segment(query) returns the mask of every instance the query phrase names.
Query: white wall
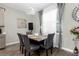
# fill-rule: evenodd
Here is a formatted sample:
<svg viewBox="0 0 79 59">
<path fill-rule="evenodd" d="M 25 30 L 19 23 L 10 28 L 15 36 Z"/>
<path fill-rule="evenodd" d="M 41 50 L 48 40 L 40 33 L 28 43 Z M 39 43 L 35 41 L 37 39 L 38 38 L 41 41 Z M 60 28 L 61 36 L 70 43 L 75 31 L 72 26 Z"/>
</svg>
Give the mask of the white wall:
<svg viewBox="0 0 79 59">
<path fill-rule="evenodd" d="M 73 39 L 73 35 L 71 35 L 70 31 L 73 27 L 78 26 L 79 26 L 79 23 L 73 20 L 72 16 L 72 12 L 75 7 L 79 5 L 77 4 L 66 4 L 64 13 L 63 17 L 62 21 L 63 19 L 62 24 L 62 30 L 63 34 L 62 32 L 62 37 L 63 43 L 62 41 L 63 45 L 62 43 L 63 48 L 66 48 L 72 50 L 74 49 L 74 43 L 72 39 Z M 79 49 L 79 44 L 78 47 Z"/>
<path fill-rule="evenodd" d="M 33 32 L 34 33 L 40 33 L 40 25 L 39 14 L 37 12 L 35 15 L 31 15 L 27 18 L 29 18 L 28 22 L 33 22 L 33 27 L 34 25 Z"/>
<path fill-rule="evenodd" d="M 0 5 L 0 6 L 5 8 L 6 10 L 5 9 L 5 14 L 4 21 L 5 25 L 6 39 L 6 45 L 8 45 L 19 42 L 18 35 L 17 37 L 17 32 L 22 32 L 20 33 L 26 34 L 26 30 L 27 31 L 29 30 L 27 29 L 29 27 L 27 26 L 27 28 L 20 29 L 17 28 L 17 19 L 19 18 L 23 18 L 27 20 L 27 25 L 28 23 L 29 22 L 33 22 L 34 24 L 34 31 L 32 32 L 39 32 L 39 17 L 36 16 L 39 14 L 33 15 L 35 16 L 30 15 L 26 15 L 26 14 L 22 12 L 8 7 Z"/>
</svg>

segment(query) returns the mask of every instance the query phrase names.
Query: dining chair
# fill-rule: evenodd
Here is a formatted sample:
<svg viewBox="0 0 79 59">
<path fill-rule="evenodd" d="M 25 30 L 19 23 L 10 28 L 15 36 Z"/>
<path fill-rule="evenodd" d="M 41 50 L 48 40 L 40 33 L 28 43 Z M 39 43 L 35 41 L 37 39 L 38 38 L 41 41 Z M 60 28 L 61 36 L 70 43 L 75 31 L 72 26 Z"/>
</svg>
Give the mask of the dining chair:
<svg viewBox="0 0 79 59">
<path fill-rule="evenodd" d="M 40 48 L 44 48 L 46 52 L 47 57 L 48 55 L 48 49 L 51 48 L 51 54 L 52 54 L 53 42 L 53 40 L 55 33 L 51 34 L 48 34 L 48 36 L 46 40 L 45 38 L 44 44 L 39 45 L 42 47 Z"/>
<path fill-rule="evenodd" d="M 24 40 L 25 51 L 24 55 L 26 55 L 24 56 L 29 55 L 30 57 L 31 53 L 32 52 L 38 50 L 39 50 L 40 46 L 35 44 L 31 44 L 29 39 L 27 35 L 22 35 L 22 39 Z"/>
<path fill-rule="evenodd" d="M 20 44 L 20 50 L 23 54 L 24 50 L 24 44 L 22 38 L 22 34 L 18 33 L 17 34 L 19 38 Z"/>
</svg>

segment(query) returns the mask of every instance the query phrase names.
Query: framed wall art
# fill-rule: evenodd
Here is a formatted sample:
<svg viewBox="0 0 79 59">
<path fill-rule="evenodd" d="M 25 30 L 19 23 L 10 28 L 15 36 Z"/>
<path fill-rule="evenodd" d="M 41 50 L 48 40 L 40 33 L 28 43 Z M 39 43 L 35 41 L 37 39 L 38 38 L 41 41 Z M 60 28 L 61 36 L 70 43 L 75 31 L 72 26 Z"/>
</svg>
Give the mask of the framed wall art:
<svg viewBox="0 0 79 59">
<path fill-rule="evenodd" d="M 17 27 L 20 28 L 27 28 L 26 19 L 20 18 L 18 18 L 17 21 Z"/>
</svg>

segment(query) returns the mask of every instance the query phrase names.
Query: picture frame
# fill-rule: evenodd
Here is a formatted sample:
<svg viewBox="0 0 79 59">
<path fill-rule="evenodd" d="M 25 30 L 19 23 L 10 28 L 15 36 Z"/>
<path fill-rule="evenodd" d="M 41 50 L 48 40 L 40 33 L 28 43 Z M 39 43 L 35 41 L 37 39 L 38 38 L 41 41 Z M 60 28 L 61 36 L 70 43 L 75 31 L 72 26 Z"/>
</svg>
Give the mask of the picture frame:
<svg viewBox="0 0 79 59">
<path fill-rule="evenodd" d="M 27 23 L 26 19 L 22 18 L 18 18 L 17 21 L 17 27 L 20 28 L 27 28 L 27 26 L 26 21 Z"/>
</svg>

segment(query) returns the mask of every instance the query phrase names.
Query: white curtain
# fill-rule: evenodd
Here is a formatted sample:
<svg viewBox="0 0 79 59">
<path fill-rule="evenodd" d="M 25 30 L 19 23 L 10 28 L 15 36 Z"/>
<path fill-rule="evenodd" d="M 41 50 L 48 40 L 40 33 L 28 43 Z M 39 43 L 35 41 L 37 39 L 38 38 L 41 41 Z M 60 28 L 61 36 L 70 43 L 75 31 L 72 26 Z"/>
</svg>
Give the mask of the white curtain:
<svg viewBox="0 0 79 59">
<path fill-rule="evenodd" d="M 53 43 L 54 47 L 57 47 L 58 45 L 58 43 L 56 39 L 56 25 L 57 15 L 58 7 L 57 9 L 57 4 L 52 4 L 54 5 L 48 6 L 49 7 L 43 10 L 42 25 L 42 33 L 43 35 L 47 35 L 51 33 L 55 33 L 55 35 L 53 41 L 54 45 Z"/>
<path fill-rule="evenodd" d="M 58 8 L 58 15 L 57 19 L 59 22 L 58 26 L 59 26 L 57 30 L 59 34 L 58 37 L 59 37 L 58 40 L 58 47 L 61 48 L 62 46 L 62 27 L 61 29 L 62 25 L 62 19 L 64 11 L 65 5 L 65 3 L 59 3 L 57 4 Z"/>
<path fill-rule="evenodd" d="M 4 13 L 5 9 L 1 7 L 0 8 L 0 29 L 3 34 L 5 30 L 4 29 Z"/>
<path fill-rule="evenodd" d="M 42 22 L 43 10 L 41 10 L 40 12 L 39 10 L 39 14 L 40 26 L 40 33 L 42 36 L 42 32 L 41 25 L 42 27 Z"/>
<path fill-rule="evenodd" d="M 4 9 L 2 8 L 0 8 L 0 27 L 4 26 Z"/>
<path fill-rule="evenodd" d="M 56 25 L 57 13 L 57 5 L 56 4 L 51 6 L 50 6 L 44 10 L 43 11 L 42 24 L 42 31 L 43 35 L 45 35 L 56 32 Z"/>
</svg>

